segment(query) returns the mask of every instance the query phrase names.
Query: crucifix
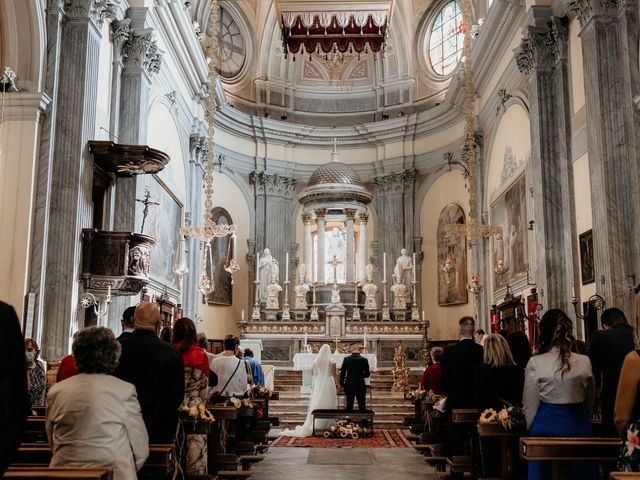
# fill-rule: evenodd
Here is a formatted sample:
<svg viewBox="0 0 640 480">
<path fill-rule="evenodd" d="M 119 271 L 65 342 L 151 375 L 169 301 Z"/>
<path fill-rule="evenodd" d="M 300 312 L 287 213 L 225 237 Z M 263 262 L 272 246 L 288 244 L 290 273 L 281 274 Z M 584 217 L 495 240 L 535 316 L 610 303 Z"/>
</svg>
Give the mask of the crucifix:
<svg viewBox="0 0 640 480">
<path fill-rule="evenodd" d="M 335 254 L 332 259 L 329 263 L 328 261 L 327 263 L 332 266 L 334 271 L 334 276 L 333 274 L 334 279 L 333 283 L 337 285 L 337 267 L 338 265 L 344 263 L 341 261 L 337 260 L 337 256 Z"/>
<path fill-rule="evenodd" d="M 161 205 L 157 202 L 151 201 L 151 195 L 149 190 L 147 186 L 145 186 L 145 192 L 144 199 L 135 199 L 136 202 L 140 202 L 144 205 L 142 222 L 141 227 L 141 234 L 144 233 L 144 228 L 146 219 L 149 213 L 149 205 Z"/>
</svg>

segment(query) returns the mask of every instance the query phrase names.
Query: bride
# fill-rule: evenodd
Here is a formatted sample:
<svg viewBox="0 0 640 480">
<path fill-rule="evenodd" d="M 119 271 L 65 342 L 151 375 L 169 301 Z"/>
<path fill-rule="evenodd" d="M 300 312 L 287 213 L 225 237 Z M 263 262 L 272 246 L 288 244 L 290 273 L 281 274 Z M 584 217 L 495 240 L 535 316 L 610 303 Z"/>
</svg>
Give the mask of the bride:
<svg viewBox="0 0 640 480">
<path fill-rule="evenodd" d="M 336 373 L 336 365 L 330 359 L 330 346 L 326 344 L 321 347 L 317 358 L 312 367 L 312 390 L 306 417 L 304 424 L 300 426 L 296 426 L 294 430 L 285 429 L 281 434 L 285 436 L 300 437 L 306 437 L 312 435 L 313 428 L 312 411 L 318 409 L 336 409 L 338 401 L 337 398 L 337 392 L 334 377 Z M 316 420 L 316 426 L 321 429 L 326 429 L 332 420 Z"/>
</svg>

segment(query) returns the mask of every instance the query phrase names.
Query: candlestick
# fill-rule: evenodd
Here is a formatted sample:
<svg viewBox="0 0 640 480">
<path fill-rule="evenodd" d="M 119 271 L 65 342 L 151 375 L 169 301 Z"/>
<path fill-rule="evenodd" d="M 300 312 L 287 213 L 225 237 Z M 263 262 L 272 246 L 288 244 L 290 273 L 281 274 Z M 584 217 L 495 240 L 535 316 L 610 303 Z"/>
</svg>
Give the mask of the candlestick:
<svg viewBox="0 0 640 480">
<path fill-rule="evenodd" d="M 285 281 L 289 281 L 289 254 L 288 251 L 285 255 Z"/>
<path fill-rule="evenodd" d="M 414 251 L 413 256 L 413 280 L 416 281 L 416 254 Z"/>
<path fill-rule="evenodd" d="M 313 303 L 315 306 L 316 302 L 316 286 L 314 282 L 313 287 Z"/>
<path fill-rule="evenodd" d="M 245 311 L 243 308 L 241 311 L 241 320 L 244 321 L 245 319 Z"/>
<path fill-rule="evenodd" d="M 364 331 L 363 338 L 363 345 L 365 348 L 366 350 L 366 331 Z"/>
<path fill-rule="evenodd" d="M 386 252 L 383 252 L 383 283 L 386 279 Z"/>
<path fill-rule="evenodd" d="M 354 303 L 357 307 L 358 301 L 358 288 L 357 281 L 354 285 Z"/>
<path fill-rule="evenodd" d="M 306 348 L 307 344 L 307 334 L 305 331 L 304 336 L 304 345 Z"/>
<path fill-rule="evenodd" d="M 426 311 L 422 310 L 422 319 L 424 322 L 425 318 L 425 312 Z"/>
<path fill-rule="evenodd" d="M 572 285 L 572 298 L 576 298 L 575 289 L 575 285 Z"/>
<path fill-rule="evenodd" d="M 236 249 L 236 242 L 237 238 L 235 234 L 233 235 L 232 236 L 232 258 L 235 259 L 237 250 Z"/>
</svg>

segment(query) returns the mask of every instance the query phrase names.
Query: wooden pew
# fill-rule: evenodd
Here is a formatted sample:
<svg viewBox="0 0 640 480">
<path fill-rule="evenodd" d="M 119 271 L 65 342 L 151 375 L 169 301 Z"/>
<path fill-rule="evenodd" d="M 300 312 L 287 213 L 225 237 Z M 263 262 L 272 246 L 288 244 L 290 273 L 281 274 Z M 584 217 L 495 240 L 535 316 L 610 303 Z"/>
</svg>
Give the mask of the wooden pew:
<svg viewBox="0 0 640 480">
<path fill-rule="evenodd" d="M 113 471 L 108 469 L 96 468 L 66 467 L 12 467 L 5 472 L 3 479 L 10 479 L 41 480 L 56 479 L 61 480 L 65 479 L 82 480 L 113 480 Z"/>
<path fill-rule="evenodd" d="M 640 480 L 640 472 L 611 472 L 610 475 L 610 479 L 613 480 Z"/>
<path fill-rule="evenodd" d="M 520 442 L 520 456 L 529 461 L 550 461 L 552 466 L 552 480 L 560 480 L 560 463 L 565 462 L 599 462 L 603 461 L 608 462 L 615 461 L 619 452 L 621 440 L 614 438 L 592 438 L 532 437 L 521 437 Z"/>
</svg>

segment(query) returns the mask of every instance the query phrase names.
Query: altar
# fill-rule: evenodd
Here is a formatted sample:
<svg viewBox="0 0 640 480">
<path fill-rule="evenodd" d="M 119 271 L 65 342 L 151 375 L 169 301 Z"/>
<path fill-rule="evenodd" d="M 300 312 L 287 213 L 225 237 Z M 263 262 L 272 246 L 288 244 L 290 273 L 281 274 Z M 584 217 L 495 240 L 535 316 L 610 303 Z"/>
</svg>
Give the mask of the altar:
<svg viewBox="0 0 640 480">
<path fill-rule="evenodd" d="M 294 356 L 293 361 L 295 370 L 302 371 L 302 380 L 301 393 L 309 393 L 311 388 L 312 380 L 312 366 L 319 354 L 311 353 L 298 353 Z M 335 363 L 337 368 L 340 369 L 344 359 L 351 354 L 341 353 L 338 354 L 331 354 L 330 357 L 331 362 Z M 377 368 L 377 356 L 374 354 L 360 354 L 368 360 L 370 372 L 374 372 Z M 365 382 L 368 386 L 370 383 L 370 378 L 366 378 Z"/>
</svg>

